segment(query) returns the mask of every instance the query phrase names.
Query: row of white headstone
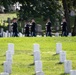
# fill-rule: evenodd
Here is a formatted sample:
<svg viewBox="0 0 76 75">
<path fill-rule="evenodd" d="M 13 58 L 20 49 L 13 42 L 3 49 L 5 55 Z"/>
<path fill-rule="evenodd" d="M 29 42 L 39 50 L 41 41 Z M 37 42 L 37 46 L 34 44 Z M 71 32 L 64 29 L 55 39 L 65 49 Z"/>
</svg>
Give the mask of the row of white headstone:
<svg viewBox="0 0 76 75">
<path fill-rule="evenodd" d="M 62 44 L 61 43 L 57 43 L 56 46 L 56 54 L 59 54 L 60 56 L 60 63 L 64 63 L 64 73 L 67 73 L 71 75 L 76 75 L 76 70 L 72 70 L 72 62 L 71 61 L 66 59 L 66 52 L 62 50 Z"/>
<path fill-rule="evenodd" d="M 13 36 L 13 32 L 9 33 L 8 31 L 1 33 L 3 37 L 12 37 Z M 18 35 L 20 37 L 24 37 L 24 36 L 20 31 Z M 59 33 L 55 33 L 55 36 L 58 37 L 59 37 Z M 73 35 L 70 33 L 69 33 L 68 37 L 69 35 L 69 37 Z M 41 35 L 37 35 L 37 37 L 41 37 Z M 46 35 L 43 36 L 46 37 Z"/>
<path fill-rule="evenodd" d="M 13 36 L 13 32 L 9 33 L 8 31 L 1 33 L 2 37 L 12 37 Z M 20 31 L 18 35 L 20 37 L 24 37 L 24 36 Z"/>
<path fill-rule="evenodd" d="M 40 53 L 40 45 L 38 44 L 34 44 L 33 55 L 34 53 L 34 58 L 35 70 L 36 75 L 44 75 L 44 73 L 42 69 L 42 63 Z"/>
<path fill-rule="evenodd" d="M 3 37 L 12 37 L 13 36 L 13 32 L 9 33 L 8 29 L 5 33 L 3 30 L 3 28 L 1 28 L 1 32 L 0 35 Z M 24 36 L 20 31 L 18 35 L 20 37 L 24 37 Z M 59 37 L 59 33 L 57 31 L 55 34 L 56 37 Z M 68 36 L 72 36 L 71 32 L 70 34 L 69 32 Z M 41 35 L 37 35 L 37 37 L 41 37 Z M 43 36 L 46 37 L 46 35 Z"/>
<path fill-rule="evenodd" d="M 4 61 L 4 66 L 3 64 L 4 68 L 4 72 L 0 74 L 1 75 L 7 75 L 11 74 L 12 70 L 13 57 L 14 53 L 14 44 L 13 43 L 9 43 L 8 46 L 8 50 L 6 52 L 6 61 Z"/>
<path fill-rule="evenodd" d="M 55 35 L 57 37 L 59 37 L 60 36 L 58 32 L 56 32 Z M 72 33 L 70 33 L 69 32 L 68 37 L 71 37 L 72 35 Z"/>
</svg>

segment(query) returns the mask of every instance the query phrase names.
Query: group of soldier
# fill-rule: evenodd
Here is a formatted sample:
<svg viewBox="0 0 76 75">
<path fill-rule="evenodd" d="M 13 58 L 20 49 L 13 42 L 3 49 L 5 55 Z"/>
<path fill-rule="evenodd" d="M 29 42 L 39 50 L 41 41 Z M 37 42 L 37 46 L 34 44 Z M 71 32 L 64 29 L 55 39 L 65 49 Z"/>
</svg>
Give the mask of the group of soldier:
<svg viewBox="0 0 76 75">
<path fill-rule="evenodd" d="M 29 37 L 30 32 L 29 31 L 29 27 L 31 27 L 31 36 L 37 37 L 36 36 L 36 23 L 34 19 L 32 19 L 30 24 L 27 20 L 25 23 L 24 30 L 25 28 L 25 36 Z M 46 31 L 46 36 L 52 36 L 52 25 L 50 19 L 47 19 L 47 22 L 45 27 Z M 12 26 L 13 32 L 13 36 L 16 37 L 18 36 L 18 30 L 17 19 L 15 18 L 14 17 Z M 67 36 L 67 23 L 65 18 L 63 18 L 62 21 L 61 26 L 62 24 L 62 36 Z"/>
</svg>

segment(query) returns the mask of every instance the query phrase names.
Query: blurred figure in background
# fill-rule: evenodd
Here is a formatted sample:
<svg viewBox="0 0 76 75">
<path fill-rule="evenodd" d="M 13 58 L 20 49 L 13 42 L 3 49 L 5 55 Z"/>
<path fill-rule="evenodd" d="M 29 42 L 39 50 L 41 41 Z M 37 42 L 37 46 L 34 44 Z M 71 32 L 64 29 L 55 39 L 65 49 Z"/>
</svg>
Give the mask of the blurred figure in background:
<svg viewBox="0 0 76 75">
<path fill-rule="evenodd" d="M 24 29 L 25 27 L 25 36 L 29 37 L 29 27 L 30 25 L 28 21 L 26 21 L 25 25 Z"/>
<path fill-rule="evenodd" d="M 65 18 L 63 18 L 62 21 L 61 26 L 62 24 L 62 36 L 67 36 L 67 23 Z"/>
<path fill-rule="evenodd" d="M 45 29 L 46 27 L 46 36 L 52 36 L 51 31 L 51 23 L 50 19 L 48 19 L 46 25 Z"/>
<path fill-rule="evenodd" d="M 31 36 L 34 36 L 35 38 L 36 34 L 36 24 L 34 19 L 32 19 L 31 26 Z"/>
<path fill-rule="evenodd" d="M 13 24 L 12 25 L 13 29 L 12 27 L 13 31 L 13 35 L 14 37 L 18 37 L 18 29 L 17 18 L 13 18 Z"/>
</svg>

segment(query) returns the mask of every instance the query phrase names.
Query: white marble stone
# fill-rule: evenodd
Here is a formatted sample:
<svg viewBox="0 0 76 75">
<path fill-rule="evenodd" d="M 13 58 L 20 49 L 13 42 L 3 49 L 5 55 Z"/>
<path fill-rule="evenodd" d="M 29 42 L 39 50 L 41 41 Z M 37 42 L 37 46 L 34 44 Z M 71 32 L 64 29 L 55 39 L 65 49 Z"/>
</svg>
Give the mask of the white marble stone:
<svg viewBox="0 0 76 75">
<path fill-rule="evenodd" d="M 40 61 L 35 61 L 35 73 L 40 72 L 42 72 L 42 62 Z"/>
<path fill-rule="evenodd" d="M 1 29 L 1 33 L 3 33 L 4 29 L 2 27 Z"/>
<path fill-rule="evenodd" d="M 37 35 L 37 37 L 42 37 L 42 35 Z"/>
<path fill-rule="evenodd" d="M 44 37 L 46 37 L 46 35 L 44 33 Z"/>
<path fill-rule="evenodd" d="M 34 52 L 36 51 L 40 51 L 40 45 L 38 44 L 34 44 L 33 48 Z"/>
<path fill-rule="evenodd" d="M 5 33 L 5 37 L 8 37 L 8 35 L 6 31 Z"/>
<path fill-rule="evenodd" d="M 12 34 L 8 33 L 8 37 L 11 37 L 11 35 Z"/>
<path fill-rule="evenodd" d="M 61 51 L 60 54 L 60 62 L 63 63 L 65 62 L 66 58 L 66 52 L 65 51 Z"/>
<path fill-rule="evenodd" d="M 19 36 L 19 37 L 23 37 L 23 35 L 20 31 Z"/>
<path fill-rule="evenodd" d="M 34 61 L 39 61 L 41 59 L 40 54 L 40 52 L 39 51 L 35 51 L 34 54 Z"/>
<path fill-rule="evenodd" d="M 13 57 L 10 51 L 6 51 L 6 61 L 9 61 L 12 65 L 13 59 Z"/>
<path fill-rule="evenodd" d="M 6 61 L 4 63 L 4 72 L 9 73 L 9 75 L 12 71 L 12 64 L 11 66 L 10 62 Z"/>
<path fill-rule="evenodd" d="M 5 29 L 1 28 L 1 35 L 3 38 L 3 34 L 4 30 Z"/>
<path fill-rule="evenodd" d="M 8 46 L 8 51 L 12 52 L 10 53 L 13 54 L 14 54 L 14 44 L 13 43 L 9 43 Z"/>
<path fill-rule="evenodd" d="M 9 75 L 9 73 L 3 72 L 5 73 L 0 73 L 0 75 Z"/>
<path fill-rule="evenodd" d="M 56 37 L 59 37 L 59 33 L 57 31 L 55 34 Z"/>
<path fill-rule="evenodd" d="M 13 36 L 13 32 L 11 32 L 10 34 L 11 38 Z"/>
<path fill-rule="evenodd" d="M 76 70 L 70 70 L 70 75 L 76 75 Z"/>
<path fill-rule="evenodd" d="M 5 37 L 5 32 L 3 32 L 3 37 Z"/>
<path fill-rule="evenodd" d="M 8 30 L 6 31 L 7 37 L 9 37 L 9 31 Z"/>
<path fill-rule="evenodd" d="M 37 72 L 36 75 L 44 75 L 44 72 Z"/>
<path fill-rule="evenodd" d="M 57 54 L 61 53 L 59 52 L 62 51 L 62 44 L 60 43 L 56 43 L 56 54 Z"/>
<path fill-rule="evenodd" d="M 72 36 L 72 33 L 69 33 L 68 35 L 69 37 Z"/>
<path fill-rule="evenodd" d="M 64 63 L 64 72 L 66 73 L 70 73 L 70 70 L 72 70 L 72 62 L 70 60 L 66 60 Z"/>
</svg>

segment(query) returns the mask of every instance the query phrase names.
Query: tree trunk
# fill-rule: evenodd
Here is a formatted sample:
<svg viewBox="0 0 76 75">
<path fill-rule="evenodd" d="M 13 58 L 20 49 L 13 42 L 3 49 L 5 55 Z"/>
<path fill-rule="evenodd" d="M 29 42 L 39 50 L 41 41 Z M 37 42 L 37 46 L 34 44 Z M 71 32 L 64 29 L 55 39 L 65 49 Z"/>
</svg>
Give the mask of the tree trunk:
<svg viewBox="0 0 76 75">
<path fill-rule="evenodd" d="M 67 23 L 67 29 L 68 33 L 71 33 L 70 20 L 69 12 L 68 7 L 67 1 L 66 0 L 62 0 L 64 11 L 64 15 L 66 19 Z"/>
<path fill-rule="evenodd" d="M 73 30 L 72 35 L 75 36 L 76 36 L 76 15 L 75 18 Z"/>
</svg>

